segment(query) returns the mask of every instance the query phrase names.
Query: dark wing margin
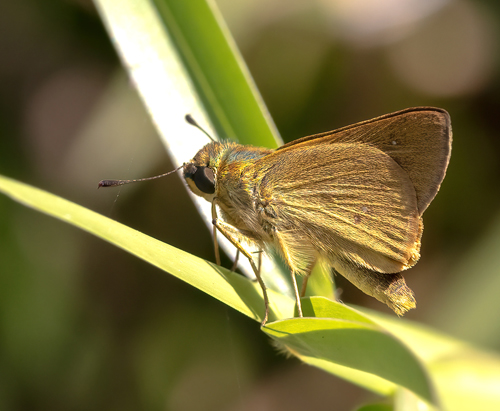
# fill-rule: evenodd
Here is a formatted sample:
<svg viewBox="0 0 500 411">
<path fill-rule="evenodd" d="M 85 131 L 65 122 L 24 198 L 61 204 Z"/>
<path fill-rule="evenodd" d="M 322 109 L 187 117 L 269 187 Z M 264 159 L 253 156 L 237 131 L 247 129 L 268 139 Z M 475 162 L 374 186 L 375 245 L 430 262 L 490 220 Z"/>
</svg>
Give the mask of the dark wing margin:
<svg viewBox="0 0 500 411">
<path fill-rule="evenodd" d="M 444 178 L 451 154 L 452 133 L 450 116 L 444 109 L 430 107 L 417 107 L 396 112 L 335 130 L 298 139 L 281 147 L 276 151 L 284 151 L 294 148 L 311 146 L 319 144 L 354 143 L 361 143 L 373 146 L 389 155 L 408 175 L 414 186 L 417 197 L 419 215 L 422 215 L 437 193 Z"/>
</svg>

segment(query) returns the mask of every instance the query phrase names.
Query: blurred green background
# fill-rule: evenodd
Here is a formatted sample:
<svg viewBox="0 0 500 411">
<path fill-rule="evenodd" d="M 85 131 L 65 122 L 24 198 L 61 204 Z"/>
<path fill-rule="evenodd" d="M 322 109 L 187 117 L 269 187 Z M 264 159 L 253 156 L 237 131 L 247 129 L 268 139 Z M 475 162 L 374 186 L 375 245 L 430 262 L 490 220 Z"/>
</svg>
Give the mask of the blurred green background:
<svg viewBox="0 0 500 411">
<path fill-rule="evenodd" d="M 494 1 L 438 0 L 358 0 L 220 0 L 216 1 L 244 57 L 284 141 L 335 128 L 408 107 L 422 105 L 440 106 L 450 111 L 454 133 L 452 159 L 442 189 L 425 215 L 422 257 L 418 265 L 406 274 L 407 282 L 417 295 L 418 308 L 406 316 L 496 352 L 500 351 L 500 214 L 500 141 L 497 136 L 500 120 L 500 75 L 499 56 L 500 4 Z M 377 400 L 372 394 L 325 373 L 276 354 L 257 324 L 209 297 L 116 248 L 70 226 L 18 205 L 2 195 L 0 199 L 0 409 L 17 410 L 328 410 L 350 410 L 363 402 Z M 90 0 L 21 0 L 0 4 L 0 173 L 51 191 L 203 258 L 214 260 L 210 234 L 191 204 L 178 176 L 119 190 L 96 191 L 97 182 L 103 178 L 147 176 L 171 170 L 171 164 L 134 89 L 120 65 L 112 45 Z M 388 312 L 387 308 L 336 277 L 344 301 Z"/>
</svg>

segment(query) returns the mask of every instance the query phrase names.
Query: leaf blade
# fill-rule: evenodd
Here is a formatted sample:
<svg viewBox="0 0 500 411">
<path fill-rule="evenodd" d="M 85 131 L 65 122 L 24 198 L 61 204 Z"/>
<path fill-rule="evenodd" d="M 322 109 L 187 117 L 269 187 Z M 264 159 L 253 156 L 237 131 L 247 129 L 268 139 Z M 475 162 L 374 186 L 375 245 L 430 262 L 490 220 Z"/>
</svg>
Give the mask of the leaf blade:
<svg viewBox="0 0 500 411">
<path fill-rule="evenodd" d="M 339 371 L 344 371 L 343 376 L 368 388 L 385 395 L 393 391 L 398 384 L 412 391 L 431 404 L 435 404 L 437 401 L 432 383 L 424 366 L 406 346 L 376 323 L 355 310 L 322 297 L 312 297 L 304 300 L 304 314 L 312 317 L 280 320 L 267 325 L 263 330 L 278 343 L 286 347 L 295 355 L 309 363 L 311 358 L 326 361 L 336 365 L 359 371 L 366 374 L 347 373 L 339 367 Z M 368 373 L 379 378 L 366 378 Z"/>
<path fill-rule="evenodd" d="M 0 190 L 13 199 L 27 206 L 62 220 L 99 237 L 121 248 L 203 291 L 253 319 L 260 321 L 264 310 L 264 305 L 260 287 L 248 279 L 202 259 L 164 243 L 83 207 L 44 191 L 0 175 Z M 272 318 L 280 318 L 293 315 L 293 300 L 287 297 L 270 291 Z"/>
</svg>

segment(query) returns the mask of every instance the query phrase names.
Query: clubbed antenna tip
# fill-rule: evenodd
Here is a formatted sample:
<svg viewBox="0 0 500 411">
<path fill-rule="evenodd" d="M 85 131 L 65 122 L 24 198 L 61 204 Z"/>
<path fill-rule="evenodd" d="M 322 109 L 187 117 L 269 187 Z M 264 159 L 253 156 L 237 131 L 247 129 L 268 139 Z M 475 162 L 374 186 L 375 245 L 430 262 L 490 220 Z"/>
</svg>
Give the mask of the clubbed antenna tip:
<svg viewBox="0 0 500 411">
<path fill-rule="evenodd" d="M 215 142 L 216 140 L 204 129 L 197 123 L 191 115 L 192 114 L 186 114 L 185 117 L 186 122 L 187 122 L 197 128 L 201 131 L 206 135 L 208 136 L 211 141 Z"/>
</svg>

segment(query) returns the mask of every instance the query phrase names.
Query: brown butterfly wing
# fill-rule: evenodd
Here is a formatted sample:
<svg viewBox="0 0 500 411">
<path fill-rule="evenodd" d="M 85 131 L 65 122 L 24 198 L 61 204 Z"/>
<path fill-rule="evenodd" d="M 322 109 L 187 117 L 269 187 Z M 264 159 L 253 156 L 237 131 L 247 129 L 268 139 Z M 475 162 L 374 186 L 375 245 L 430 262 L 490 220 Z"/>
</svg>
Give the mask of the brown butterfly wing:
<svg viewBox="0 0 500 411">
<path fill-rule="evenodd" d="M 421 230 L 415 190 L 407 174 L 389 155 L 374 147 L 366 144 L 339 143 L 335 144 L 293 146 L 293 150 L 279 150 L 261 159 L 254 165 L 263 177 L 257 187 L 260 202 L 263 206 L 262 217 L 280 233 L 282 251 L 290 255 L 301 255 L 305 249 L 313 250 L 321 257 L 328 260 L 334 267 L 336 260 L 348 261 L 362 267 L 382 273 L 397 273 L 414 264 L 418 258 Z"/>
<path fill-rule="evenodd" d="M 404 110 L 359 123 L 336 130 L 302 138 L 280 147 L 277 151 L 285 151 L 301 147 L 341 143 L 362 143 L 371 145 L 389 155 L 408 175 L 416 191 L 419 214 L 422 215 L 437 193 L 446 171 L 450 159 L 452 134 L 449 114 L 443 109 L 427 107 L 419 107 Z"/>
</svg>

